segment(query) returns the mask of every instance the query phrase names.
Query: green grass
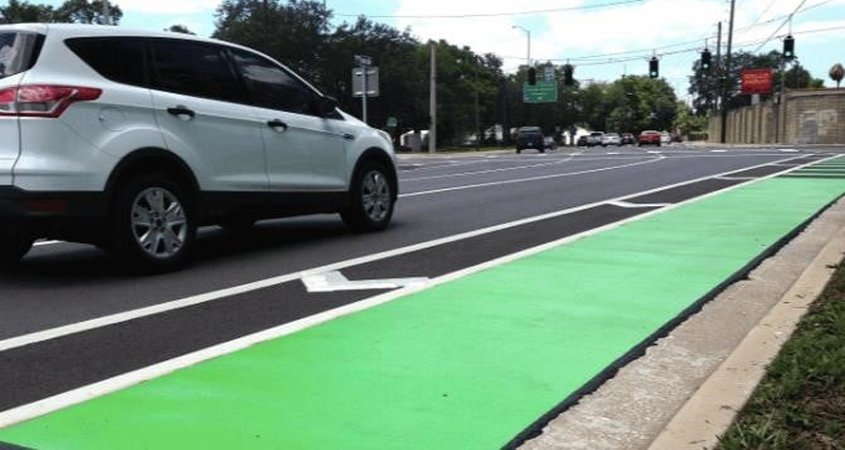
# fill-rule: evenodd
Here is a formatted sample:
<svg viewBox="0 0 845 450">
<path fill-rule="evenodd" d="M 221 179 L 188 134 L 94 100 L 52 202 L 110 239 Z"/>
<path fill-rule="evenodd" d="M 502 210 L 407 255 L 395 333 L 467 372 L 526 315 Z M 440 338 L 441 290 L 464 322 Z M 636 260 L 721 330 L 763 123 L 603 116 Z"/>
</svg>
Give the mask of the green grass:
<svg viewBox="0 0 845 450">
<path fill-rule="evenodd" d="M 736 421 L 721 439 L 720 450 L 750 449 L 808 449 L 845 449 L 845 265 L 840 264 L 824 292 L 801 322 L 791 340 L 785 345 Z"/>
</svg>

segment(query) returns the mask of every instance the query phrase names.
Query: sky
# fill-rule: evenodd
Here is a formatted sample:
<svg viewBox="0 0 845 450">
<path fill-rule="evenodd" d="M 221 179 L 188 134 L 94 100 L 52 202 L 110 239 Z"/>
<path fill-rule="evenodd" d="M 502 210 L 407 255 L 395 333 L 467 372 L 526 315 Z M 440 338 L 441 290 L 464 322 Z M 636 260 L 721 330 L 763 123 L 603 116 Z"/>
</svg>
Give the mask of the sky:
<svg viewBox="0 0 845 450">
<path fill-rule="evenodd" d="M 717 23 L 723 21 L 723 47 L 726 43 L 730 6 L 729 0 L 326 0 L 327 7 L 335 13 L 333 24 L 337 25 L 363 14 L 375 21 L 411 31 L 421 41 L 444 39 L 455 45 L 468 46 L 478 53 L 494 53 L 504 58 L 505 72 L 515 71 L 527 59 L 527 29 L 531 34 L 531 60 L 561 64 L 568 61 L 575 66 L 575 77 L 580 80 L 612 81 L 624 74 L 647 74 L 649 57 L 655 54 L 659 57 L 661 74 L 675 89 L 681 98 L 685 98 L 692 65 L 706 44 L 715 54 Z M 828 86 L 835 85 L 826 74 L 835 62 L 845 63 L 845 50 L 841 45 L 845 31 L 845 0 L 736 0 L 734 49 L 764 52 L 782 48 L 781 35 L 791 31 L 796 40 L 796 53 L 801 64 Z M 173 24 L 182 24 L 203 37 L 214 31 L 214 12 L 221 0 L 111 0 L 125 11 L 121 26 L 140 29 L 161 30 Z M 61 4 L 62 0 L 29 0 L 34 3 Z M 485 17 L 431 17 L 481 14 Z M 798 9 L 789 25 L 784 18 Z"/>
</svg>

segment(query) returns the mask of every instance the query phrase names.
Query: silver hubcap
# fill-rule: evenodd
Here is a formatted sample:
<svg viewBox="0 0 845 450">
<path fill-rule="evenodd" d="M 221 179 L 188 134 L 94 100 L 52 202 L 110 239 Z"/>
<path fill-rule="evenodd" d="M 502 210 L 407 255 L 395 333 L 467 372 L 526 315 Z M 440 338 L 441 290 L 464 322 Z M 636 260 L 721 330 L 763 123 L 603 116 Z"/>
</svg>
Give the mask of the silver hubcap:
<svg viewBox="0 0 845 450">
<path fill-rule="evenodd" d="M 363 188 L 362 196 L 364 212 L 370 220 L 377 222 L 382 221 L 388 215 L 391 205 L 390 187 L 387 179 L 381 172 L 374 170 L 366 174 L 363 181 Z"/>
<path fill-rule="evenodd" d="M 178 253 L 184 244 L 188 228 L 184 210 L 176 197 L 166 189 L 158 187 L 152 187 L 141 192 L 135 199 L 132 206 L 131 215 L 133 234 L 138 245 L 150 256 L 163 259 L 171 257 Z"/>
</svg>

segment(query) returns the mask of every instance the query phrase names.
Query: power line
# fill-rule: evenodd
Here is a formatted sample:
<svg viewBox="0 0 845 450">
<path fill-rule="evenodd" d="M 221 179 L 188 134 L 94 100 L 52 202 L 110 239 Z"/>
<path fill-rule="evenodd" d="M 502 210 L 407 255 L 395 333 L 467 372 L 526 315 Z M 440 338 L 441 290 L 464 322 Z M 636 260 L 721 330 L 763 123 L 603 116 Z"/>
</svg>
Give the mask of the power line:
<svg viewBox="0 0 845 450">
<path fill-rule="evenodd" d="M 787 16 L 787 17 L 775 31 L 754 51 L 754 53 L 758 52 L 761 48 L 767 44 L 792 18 L 794 14 L 798 12 L 801 7 L 805 4 L 807 0 L 802 0 L 792 13 Z"/>
<path fill-rule="evenodd" d="M 372 15 L 360 14 L 338 13 L 333 15 L 341 17 L 354 17 L 365 16 L 369 18 L 378 18 L 382 19 L 389 18 L 416 19 L 453 19 L 472 18 L 495 17 L 530 15 L 581 10 L 587 10 L 605 8 L 643 2 L 645 0 L 621 0 L 613 2 L 573 7 L 556 8 L 536 10 L 532 10 L 509 12 L 485 13 L 462 14 L 452 15 Z"/>
<path fill-rule="evenodd" d="M 612 65 L 629 62 L 645 60 L 652 55 L 638 55 L 616 59 L 615 58 L 604 61 L 587 62 L 578 64 L 577 67 L 601 66 Z M 834 27 L 820 28 L 793 32 L 796 35 L 845 30 L 845 26 L 836 26 Z M 699 52 L 699 47 L 689 47 L 687 48 L 657 54 L 661 57 L 666 57 L 695 52 Z M 767 42 L 762 40 L 755 40 L 734 45 L 737 48 L 746 48 L 758 45 Z M 553 62 L 560 62 L 567 61 L 569 58 L 535 58 L 533 59 Z M 521 60 L 525 57 L 514 57 L 506 56 L 502 59 Z M 774 37 L 786 37 L 785 33 Z"/>
</svg>

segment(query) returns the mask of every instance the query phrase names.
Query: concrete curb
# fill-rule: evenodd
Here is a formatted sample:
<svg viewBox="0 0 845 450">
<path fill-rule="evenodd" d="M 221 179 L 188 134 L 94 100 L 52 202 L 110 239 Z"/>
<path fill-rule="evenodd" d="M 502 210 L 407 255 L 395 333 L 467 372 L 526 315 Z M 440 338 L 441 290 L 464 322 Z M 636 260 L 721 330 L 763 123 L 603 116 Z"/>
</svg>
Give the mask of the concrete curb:
<svg viewBox="0 0 845 450">
<path fill-rule="evenodd" d="M 826 265 L 839 263 L 845 248 L 845 200 L 840 200 L 822 214 L 792 241 L 753 270 L 748 279 L 733 284 L 669 334 L 650 347 L 644 356 L 630 363 L 594 392 L 550 422 L 539 436 L 523 444 L 523 449 L 702 449 L 715 442 L 754 388 L 765 370 L 765 364 L 773 358 L 797 321 L 824 287 L 832 272 Z M 750 364 L 756 364 L 756 377 L 737 382 L 741 369 L 733 360 L 726 362 L 736 352 L 750 354 Z M 762 348 L 738 349 L 751 331 L 763 335 L 765 342 L 773 347 L 765 358 Z M 772 330 L 775 321 L 769 317 L 776 305 L 793 313 L 791 327 Z M 735 382 L 734 391 L 721 384 L 703 391 L 710 378 Z M 795 309 L 796 295 L 803 295 L 807 303 Z M 691 398 L 700 399 L 686 406 Z"/>
<path fill-rule="evenodd" d="M 768 315 L 753 328 L 742 342 L 685 404 L 651 445 L 648 450 L 673 450 L 713 448 L 719 443 L 718 437 L 725 433 L 766 373 L 766 369 L 777 356 L 781 348 L 791 337 L 801 319 L 823 291 L 845 253 L 845 226 L 843 226 L 806 269 L 792 287 L 771 310 Z"/>
</svg>

